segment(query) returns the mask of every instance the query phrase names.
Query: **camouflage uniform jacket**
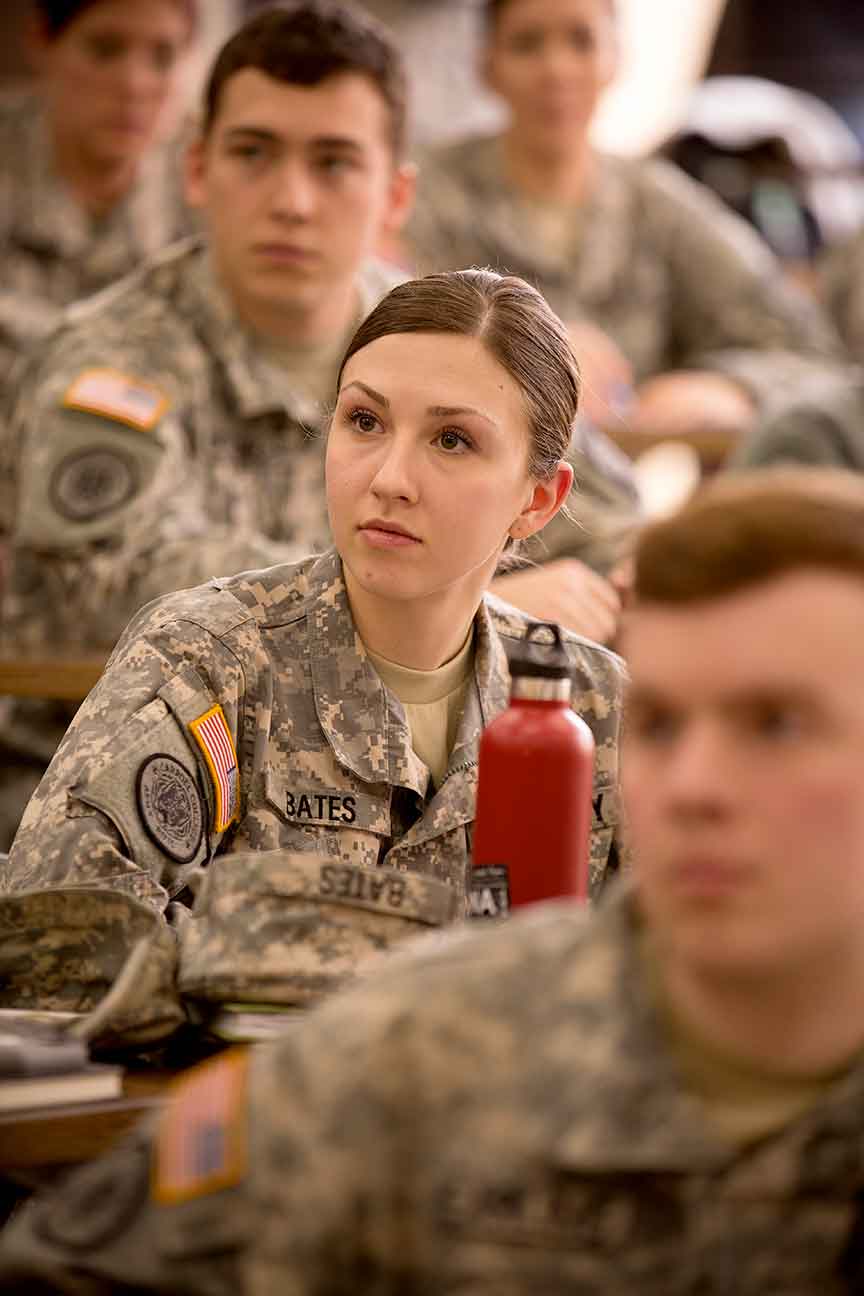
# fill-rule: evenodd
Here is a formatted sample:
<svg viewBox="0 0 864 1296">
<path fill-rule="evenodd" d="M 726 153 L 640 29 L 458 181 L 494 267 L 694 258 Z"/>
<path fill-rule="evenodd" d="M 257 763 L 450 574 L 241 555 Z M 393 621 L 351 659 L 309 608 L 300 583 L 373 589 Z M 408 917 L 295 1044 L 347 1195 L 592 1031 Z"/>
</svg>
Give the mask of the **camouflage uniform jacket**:
<svg viewBox="0 0 864 1296">
<path fill-rule="evenodd" d="M 522 636 L 530 618 L 489 595 L 477 613 L 474 682 L 467 697 L 446 777 L 437 791 L 429 786 L 429 771 L 413 751 L 404 712 L 370 664 L 354 627 L 336 553 L 242 575 L 164 597 L 142 610 L 121 639 L 101 680 L 80 709 L 27 810 L 0 879 L 0 892 L 91 887 L 115 889 L 161 911 L 176 899 L 188 903 L 205 878 L 209 905 L 233 913 L 233 933 L 247 958 L 263 959 L 267 937 L 257 932 L 249 911 L 255 895 L 271 916 L 282 881 L 261 878 L 288 853 L 306 855 L 316 878 L 300 891 L 322 899 L 364 870 L 429 877 L 464 908 L 481 726 L 505 707 L 510 689 L 504 644 Z M 617 745 L 623 668 L 615 654 L 570 634 L 574 706 L 594 730 L 596 749 L 591 875 L 595 890 L 617 859 Z M 291 953 L 283 948 L 277 980 L 291 970 Z M 525 814 L 554 813 L 554 807 L 525 806 Z M 68 980 L 78 987 L 85 979 L 79 968 Z M 328 874 L 321 861 L 345 867 Z M 300 926 L 310 923 L 308 902 Z"/>
<path fill-rule="evenodd" d="M 142 162 L 138 178 L 131 192 L 100 219 L 94 220 L 83 210 L 54 170 L 48 126 L 37 97 L 30 92 L 7 94 L 0 99 L 0 262 L 3 271 L 0 295 L 0 377 L 6 378 L 15 356 L 48 333 L 58 319 L 62 307 L 102 289 L 133 270 L 144 259 L 192 230 L 196 224 L 183 198 L 178 143 L 174 141 L 153 150 Z"/>
<path fill-rule="evenodd" d="M 204 246 L 196 240 L 169 249 L 125 281 L 69 311 L 62 326 L 32 360 L 25 374 L 12 427 L 18 493 L 2 628 L 17 652 L 44 644 L 111 648 L 132 614 L 150 598 L 224 572 L 295 558 L 329 544 L 320 434 L 323 412 L 294 400 L 287 377 L 264 364 L 251 336 L 242 328 L 216 284 Z M 365 313 L 401 276 L 373 262 L 358 276 L 359 308 Z"/>
<path fill-rule="evenodd" d="M 707 368 L 725 372 L 743 384 L 761 405 L 779 385 L 787 385 L 827 364 L 840 348 L 830 328 L 812 304 L 785 283 L 772 256 L 751 229 L 704 189 L 668 163 L 598 155 L 592 196 L 575 218 L 572 252 L 567 256 L 544 247 L 533 229 L 530 214 L 504 180 L 499 137 L 475 137 L 431 152 L 421 163 L 420 189 L 407 236 L 422 273 L 476 263 L 519 274 L 538 286 L 564 321 L 586 316 L 607 332 L 631 361 L 638 381 L 674 368 Z"/>
<path fill-rule="evenodd" d="M 134 1273 L 136 1293 L 182 1290 L 190 1296 L 372 1293 L 382 1296 L 500 1296 L 610 1296 L 637 1291 L 643 1296 L 833 1296 L 862 1290 L 861 1196 L 864 1189 L 864 1070 L 861 1065 L 834 1084 L 813 1108 L 773 1135 L 741 1149 L 709 1128 L 701 1107 L 682 1087 L 645 986 L 631 904 L 618 899 L 588 919 L 563 905 L 547 906 L 486 933 L 450 936 L 438 950 L 399 955 L 364 985 L 332 999 L 270 1047 L 218 1058 L 186 1077 L 162 1116 L 60 1190 L 30 1204 L 5 1231 L 0 1251 L 0 1291 L 16 1292 L 41 1279 L 38 1290 L 96 1296 L 120 1290 Z"/>
<path fill-rule="evenodd" d="M 856 236 L 833 247 L 824 256 L 821 267 L 822 293 L 826 306 L 849 350 L 857 363 L 864 364 L 864 228 Z"/>
</svg>

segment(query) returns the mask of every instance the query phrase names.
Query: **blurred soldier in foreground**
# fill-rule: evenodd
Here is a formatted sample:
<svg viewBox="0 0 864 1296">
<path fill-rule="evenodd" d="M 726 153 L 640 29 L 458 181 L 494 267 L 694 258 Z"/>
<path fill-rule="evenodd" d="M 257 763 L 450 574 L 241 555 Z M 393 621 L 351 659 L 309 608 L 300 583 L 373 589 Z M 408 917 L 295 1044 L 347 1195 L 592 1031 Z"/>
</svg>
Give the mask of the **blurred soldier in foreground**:
<svg viewBox="0 0 864 1296">
<path fill-rule="evenodd" d="M 1 1290 L 50 1292 L 319 1293 L 358 1291 L 426 1293 L 612 1293 L 825 1296 L 864 1289 L 864 689 L 859 660 L 864 627 L 864 485 L 855 477 L 786 474 L 718 481 L 679 515 L 651 527 L 637 552 L 635 605 L 624 628 L 633 681 L 623 763 L 625 804 L 636 847 L 636 882 L 591 916 L 564 906 L 546 906 L 487 934 L 455 936 L 438 949 L 416 951 L 320 1009 L 271 1048 L 228 1055 L 187 1076 L 158 1120 L 13 1221 L 2 1246 Z"/>
</svg>

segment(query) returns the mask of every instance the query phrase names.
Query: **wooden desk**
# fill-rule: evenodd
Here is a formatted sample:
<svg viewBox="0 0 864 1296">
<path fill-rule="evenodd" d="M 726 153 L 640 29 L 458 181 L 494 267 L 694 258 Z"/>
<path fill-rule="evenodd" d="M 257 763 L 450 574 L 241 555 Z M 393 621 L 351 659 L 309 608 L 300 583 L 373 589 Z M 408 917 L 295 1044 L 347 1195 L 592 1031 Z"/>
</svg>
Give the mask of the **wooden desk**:
<svg viewBox="0 0 864 1296">
<path fill-rule="evenodd" d="M 0 1115 L 0 1175 L 76 1164 L 96 1158 L 146 1114 L 158 1109 L 174 1076 L 169 1073 L 133 1072 L 124 1077 L 124 1096 L 101 1102 L 39 1108 L 26 1112 L 5 1112 Z"/>
<path fill-rule="evenodd" d="M 0 658 L 0 695 L 35 698 L 82 701 L 101 675 L 106 660 L 105 656 L 59 657 L 53 658 Z"/>
</svg>

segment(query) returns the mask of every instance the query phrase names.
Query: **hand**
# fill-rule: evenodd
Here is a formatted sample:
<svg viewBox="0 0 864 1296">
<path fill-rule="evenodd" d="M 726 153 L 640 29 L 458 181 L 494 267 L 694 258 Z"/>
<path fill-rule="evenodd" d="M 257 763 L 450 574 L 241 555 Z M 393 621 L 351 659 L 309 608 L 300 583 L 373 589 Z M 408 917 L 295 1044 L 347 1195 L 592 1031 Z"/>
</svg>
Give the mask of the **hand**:
<svg viewBox="0 0 864 1296">
<path fill-rule="evenodd" d="M 631 364 L 615 342 L 597 326 L 585 320 L 575 320 L 567 324 L 570 341 L 582 375 L 580 410 L 592 422 L 600 426 L 607 426 L 614 418 L 626 416 L 634 399 L 634 377 Z"/>
<path fill-rule="evenodd" d="M 709 430 L 726 432 L 737 437 L 747 432 L 753 426 L 755 410 L 752 400 L 743 387 L 725 375 L 706 371 L 682 371 L 660 374 L 642 384 L 639 389 L 637 403 L 629 422 L 633 429 L 671 437 L 692 434 Z"/>
<path fill-rule="evenodd" d="M 491 585 L 492 592 L 533 616 L 557 623 L 599 643 L 609 643 L 616 635 L 621 607 L 620 595 L 613 585 L 578 559 L 561 558 L 538 567 L 499 576 Z"/>
</svg>

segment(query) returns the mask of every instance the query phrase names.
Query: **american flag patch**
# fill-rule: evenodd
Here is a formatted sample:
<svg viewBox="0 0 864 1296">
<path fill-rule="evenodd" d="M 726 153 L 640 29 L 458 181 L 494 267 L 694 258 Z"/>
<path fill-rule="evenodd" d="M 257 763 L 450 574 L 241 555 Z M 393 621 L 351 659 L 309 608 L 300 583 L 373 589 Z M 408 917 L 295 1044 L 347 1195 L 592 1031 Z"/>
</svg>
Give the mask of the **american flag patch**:
<svg viewBox="0 0 864 1296">
<path fill-rule="evenodd" d="M 64 394 L 63 406 L 102 415 L 142 431 L 147 431 L 153 428 L 171 404 L 168 397 L 159 389 L 136 378 L 108 368 L 88 369 L 77 376 Z"/>
<path fill-rule="evenodd" d="M 239 785 L 236 753 L 233 740 L 221 706 L 218 704 L 190 723 L 189 727 L 203 754 L 209 770 L 216 800 L 215 832 L 221 833 L 237 818 L 239 810 Z"/>
<path fill-rule="evenodd" d="M 236 1048 L 193 1069 L 179 1083 L 159 1119 L 155 1135 L 151 1185 L 152 1199 L 163 1204 L 175 1204 L 235 1185 L 243 1179 L 247 1168 L 246 1099 L 248 1067 L 248 1050 Z"/>
</svg>

